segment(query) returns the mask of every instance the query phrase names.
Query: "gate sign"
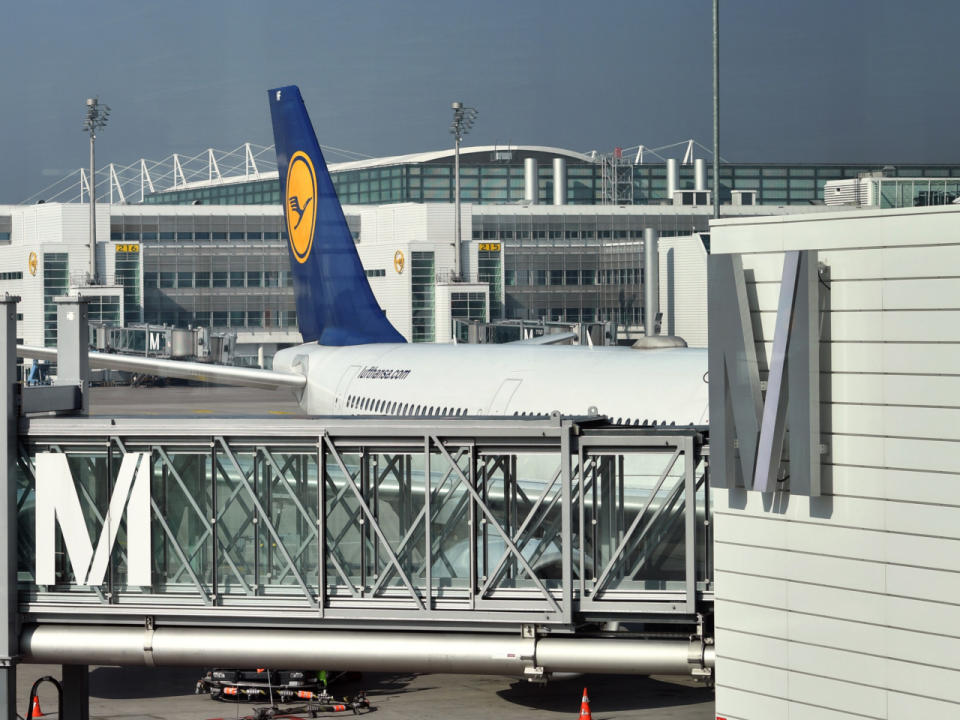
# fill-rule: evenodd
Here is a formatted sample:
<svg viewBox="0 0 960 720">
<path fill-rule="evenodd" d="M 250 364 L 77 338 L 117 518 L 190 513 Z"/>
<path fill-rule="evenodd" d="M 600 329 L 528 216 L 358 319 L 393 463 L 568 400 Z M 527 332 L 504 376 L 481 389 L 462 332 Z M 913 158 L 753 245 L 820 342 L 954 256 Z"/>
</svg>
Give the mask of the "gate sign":
<svg viewBox="0 0 960 720">
<path fill-rule="evenodd" d="M 128 585 L 150 586 L 151 582 L 150 481 L 150 453 L 129 453 L 124 455 L 95 552 L 87 528 L 74 480 L 65 453 L 44 452 L 36 454 L 36 553 L 35 582 L 39 585 L 55 585 L 56 524 L 60 525 L 65 551 L 69 558 L 78 584 L 94 586 L 103 584 L 110 555 L 116 542 L 122 515 L 127 514 L 126 532 L 127 580 Z"/>
</svg>

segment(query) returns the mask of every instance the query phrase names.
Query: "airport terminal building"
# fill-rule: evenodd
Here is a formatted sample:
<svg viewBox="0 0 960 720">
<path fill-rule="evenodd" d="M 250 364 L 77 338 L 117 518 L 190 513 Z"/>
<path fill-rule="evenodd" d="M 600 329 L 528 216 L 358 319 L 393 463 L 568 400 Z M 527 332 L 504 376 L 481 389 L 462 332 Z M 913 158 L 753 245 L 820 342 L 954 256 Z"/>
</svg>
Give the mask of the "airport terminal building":
<svg viewBox="0 0 960 720">
<path fill-rule="evenodd" d="M 705 276 L 710 172 L 701 159 L 687 167 L 675 162 L 641 165 L 538 146 L 468 148 L 461 152 L 461 279 L 453 278 L 455 224 L 451 150 L 330 165 L 331 173 L 373 290 L 392 323 L 411 342 L 449 342 L 461 326 L 453 321 L 525 320 L 569 323 L 611 323 L 623 339 L 639 333 L 643 323 L 643 230 L 649 227 L 674 245 L 661 247 L 661 307 L 664 311 L 664 331 L 706 340 L 705 291 L 682 278 Z M 53 345 L 56 338 L 55 296 L 80 293 L 90 298 L 91 322 L 207 327 L 236 334 L 237 360 L 251 365 L 283 346 L 299 342 L 285 231 L 275 170 L 222 177 L 211 169 L 201 181 L 175 171 L 173 186 L 163 189 L 148 176 L 139 178 L 140 195 L 134 196 L 108 180 L 97 208 L 97 280 L 88 278 L 88 204 L 81 202 L 51 202 L 0 207 L 0 290 L 23 297 L 18 337 L 29 345 Z M 724 217 L 823 211 L 823 189 L 830 180 L 859 176 L 872 167 L 724 164 L 721 173 Z M 956 197 L 960 166 L 903 166 L 881 172 L 922 177 L 896 196 L 901 205 L 929 202 L 931 183 L 941 186 L 940 203 Z"/>
</svg>

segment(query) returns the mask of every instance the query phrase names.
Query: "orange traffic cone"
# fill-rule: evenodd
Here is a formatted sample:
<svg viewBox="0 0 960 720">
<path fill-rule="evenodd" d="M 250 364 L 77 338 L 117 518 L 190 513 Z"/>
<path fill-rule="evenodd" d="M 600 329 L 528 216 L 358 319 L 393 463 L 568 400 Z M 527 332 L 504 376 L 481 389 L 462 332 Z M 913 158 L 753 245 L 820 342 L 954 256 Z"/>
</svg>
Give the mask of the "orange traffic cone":
<svg viewBox="0 0 960 720">
<path fill-rule="evenodd" d="M 40 707 L 39 700 L 38 696 L 35 695 L 33 699 L 33 703 L 27 716 L 27 720 L 31 720 L 34 718 L 39 718 L 44 716 Z"/>
<path fill-rule="evenodd" d="M 583 691 L 580 713 L 580 720 L 592 720 L 591 710 L 590 708 L 589 699 L 586 686 Z"/>
</svg>

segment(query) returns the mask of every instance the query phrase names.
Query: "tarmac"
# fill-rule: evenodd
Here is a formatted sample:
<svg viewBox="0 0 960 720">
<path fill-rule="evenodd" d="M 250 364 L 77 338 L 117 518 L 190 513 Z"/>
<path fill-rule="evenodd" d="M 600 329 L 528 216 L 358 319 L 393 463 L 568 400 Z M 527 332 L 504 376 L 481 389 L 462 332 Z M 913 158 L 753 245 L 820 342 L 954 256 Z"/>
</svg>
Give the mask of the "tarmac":
<svg viewBox="0 0 960 720">
<path fill-rule="evenodd" d="M 713 691 L 685 678 L 618 676 L 583 676 L 552 681 L 543 686 L 507 677 L 468 675 L 407 675 L 366 673 L 358 680 L 330 689 L 334 695 L 353 694 L 358 688 L 367 690 L 375 720 L 465 720 L 494 718 L 502 720 L 578 718 L 583 687 L 588 687 L 593 720 L 714 720 Z M 196 720 L 244 718 L 262 703 L 222 703 L 194 693 L 194 685 L 202 673 L 199 669 L 94 667 L 90 671 L 90 718 L 96 720 Z M 18 666 L 18 712 L 25 716 L 31 683 L 43 675 L 59 676 L 59 666 L 23 665 Z M 41 710 L 51 719 L 57 716 L 56 690 L 47 682 L 39 690 Z M 348 713 L 326 713 L 318 717 L 353 717 Z"/>
<path fill-rule="evenodd" d="M 468 720 L 493 718 L 501 720 L 578 718 L 583 687 L 588 687 L 593 720 L 713 720 L 715 714 L 713 690 L 687 677 L 584 676 L 554 680 L 542 685 L 507 677 L 475 675 L 406 675 L 365 673 L 360 680 L 330 689 L 336 695 L 352 694 L 359 689 L 367 690 L 376 720 Z M 90 674 L 90 718 L 97 720 L 175 720 L 242 719 L 262 704 L 231 704 L 217 702 L 193 692 L 202 671 L 198 668 L 91 667 Z M 91 415 L 150 416 L 196 414 L 244 416 L 304 415 L 291 392 L 243 388 L 179 386 L 161 387 L 93 387 L 90 410 Z M 25 718 L 31 684 L 44 674 L 59 678 L 60 666 L 24 665 L 18 666 L 18 711 Z M 56 718 L 57 700 L 54 686 L 44 683 L 39 694 L 44 717 Z M 336 717 L 332 712 L 318 717 Z"/>
</svg>

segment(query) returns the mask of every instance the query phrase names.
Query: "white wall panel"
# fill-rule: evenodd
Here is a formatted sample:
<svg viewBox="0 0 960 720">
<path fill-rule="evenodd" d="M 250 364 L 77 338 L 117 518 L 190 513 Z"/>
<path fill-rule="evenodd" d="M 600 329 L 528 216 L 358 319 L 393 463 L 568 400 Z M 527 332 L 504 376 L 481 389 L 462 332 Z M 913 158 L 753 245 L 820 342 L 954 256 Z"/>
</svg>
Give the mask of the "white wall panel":
<svg viewBox="0 0 960 720">
<path fill-rule="evenodd" d="M 719 629 L 716 634 L 716 643 L 724 647 L 724 656 L 742 661 L 783 668 L 788 668 L 790 661 L 790 643 L 785 639 L 762 637 L 724 629 Z"/>
<path fill-rule="evenodd" d="M 799 672 L 790 672 L 789 677 L 789 685 L 788 696 L 791 700 L 812 706 L 876 718 L 883 718 L 886 711 L 886 693 L 885 689 Z"/>
<path fill-rule="evenodd" d="M 659 239 L 659 303 L 663 314 L 662 333 L 681 336 L 691 347 L 707 347 L 707 254 L 699 235 L 682 237 L 667 237 Z"/>
<path fill-rule="evenodd" d="M 808 583 L 821 582 L 832 586 L 871 592 L 882 592 L 886 590 L 886 569 L 883 563 L 862 561 L 796 552 L 786 552 L 781 548 L 752 547 L 748 549 L 743 546 L 717 542 L 715 546 L 715 565 L 717 572 L 752 573 L 764 576 Z"/>
<path fill-rule="evenodd" d="M 717 679 L 726 686 L 742 688 L 749 688 L 759 686 L 764 688 L 765 692 L 773 696 L 786 698 L 791 694 L 788 681 L 789 675 L 787 670 L 776 668 L 763 664 L 745 662 L 730 658 L 717 669 Z"/>
<path fill-rule="evenodd" d="M 716 691 L 716 715 L 730 720 L 790 720 L 790 706 L 786 699 L 771 696 L 748 691 L 743 691 L 733 687 L 718 684 Z"/>
<path fill-rule="evenodd" d="M 960 716 L 960 705 L 926 697 L 890 692 L 888 696 L 888 720 L 954 720 Z"/>
<path fill-rule="evenodd" d="M 822 459 L 827 497 L 812 500 L 780 492 L 771 499 L 741 490 L 716 492 L 716 623 L 736 665 L 727 678 L 738 686 L 726 689 L 722 667 L 729 661 L 718 641 L 718 714 L 753 713 L 766 696 L 765 674 L 752 684 L 743 662 L 787 672 L 789 718 L 877 717 L 888 718 L 960 718 L 960 463 L 960 235 L 960 207 L 929 210 L 853 212 L 844 215 L 719 222 L 711 232 L 713 253 L 743 252 L 751 310 L 763 363 L 770 355 L 784 249 L 818 248 L 818 260 L 829 267 L 828 288 L 819 286 L 831 310 L 821 347 L 822 437 L 829 451 Z"/>
</svg>

